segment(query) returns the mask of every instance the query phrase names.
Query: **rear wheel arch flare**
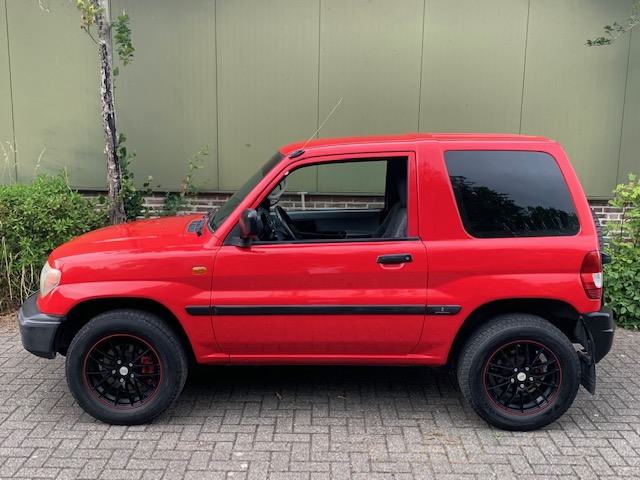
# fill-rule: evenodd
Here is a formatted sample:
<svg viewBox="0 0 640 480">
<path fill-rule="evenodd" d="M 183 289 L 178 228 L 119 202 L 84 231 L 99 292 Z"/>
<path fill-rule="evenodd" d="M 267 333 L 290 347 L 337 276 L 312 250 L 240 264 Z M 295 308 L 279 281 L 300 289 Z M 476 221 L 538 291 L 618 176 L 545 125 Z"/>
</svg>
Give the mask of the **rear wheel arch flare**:
<svg viewBox="0 0 640 480">
<path fill-rule="evenodd" d="M 548 321 L 559 329 L 573 342 L 578 340 L 574 338 L 573 331 L 581 315 L 570 304 L 557 300 L 538 298 L 520 298 L 493 301 L 482 305 L 469 314 L 459 329 L 451 346 L 447 360 L 447 366 L 454 369 L 457 364 L 459 355 L 466 342 L 473 333 L 484 324 L 501 315 L 513 313 L 525 313 L 538 316 Z"/>
</svg>

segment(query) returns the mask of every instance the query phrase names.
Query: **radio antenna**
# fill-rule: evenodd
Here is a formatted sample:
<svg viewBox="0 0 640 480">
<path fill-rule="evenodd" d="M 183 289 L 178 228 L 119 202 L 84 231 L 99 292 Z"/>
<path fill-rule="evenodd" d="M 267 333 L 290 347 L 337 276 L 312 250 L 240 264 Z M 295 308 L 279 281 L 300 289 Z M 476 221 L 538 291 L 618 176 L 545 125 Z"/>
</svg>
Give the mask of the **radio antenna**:
<svg viewBox="0 0 640 480">
<path fill-rule="evenodd" d="M 329 119 L 332 115 L 334 112 L 342 102 L 344 98 L 343 96 L 337 103 L 331 111 L 326 118 L 318 128 L 302 147 L 301 150 L 305 150 L 304 149 L 311 140 L 317 135 L 320 130 Z"/>
</svg>

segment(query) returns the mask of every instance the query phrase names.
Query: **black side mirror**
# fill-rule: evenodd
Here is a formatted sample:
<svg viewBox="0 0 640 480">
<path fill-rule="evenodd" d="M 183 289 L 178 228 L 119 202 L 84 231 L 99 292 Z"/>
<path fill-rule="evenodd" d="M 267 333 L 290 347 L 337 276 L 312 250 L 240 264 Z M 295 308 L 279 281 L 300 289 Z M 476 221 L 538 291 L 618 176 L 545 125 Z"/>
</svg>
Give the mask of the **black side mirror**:
<svg viewBox="0 0 640 480">
<path fill-rule="evenodd" d="M 258 234 L 258 215 L 255 209 L 247 209 L 242 212 L 239 222 L 241 246 L 248 246 L 252 240 L 256 239 Z"/>
</svg>

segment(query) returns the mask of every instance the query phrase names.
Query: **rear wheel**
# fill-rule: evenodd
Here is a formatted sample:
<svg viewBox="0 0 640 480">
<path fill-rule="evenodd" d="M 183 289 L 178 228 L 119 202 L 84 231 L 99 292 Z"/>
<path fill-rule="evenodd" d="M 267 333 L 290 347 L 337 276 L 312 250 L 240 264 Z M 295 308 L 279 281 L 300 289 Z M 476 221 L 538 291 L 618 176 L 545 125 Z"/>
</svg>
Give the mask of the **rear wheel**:
<svg viewBox="0 0 640 480">
<path fill-rule="evenodd" d="M 102 421 L 113 424 L 136 424 L 148 422 L 168 408 L 183 388 L 187 375 L 187 359 L 181 344 L 171 330 L 157 317 L 147 312 L 132 310 L 117 310 L 98 315 L 80 330 L 69 346 L 66 362 L 67 379 L 71 392 L 80 406 L 89 414 Z"/>
<path fill-rule="evenodd" d="M 542 318 L 526 314 L 514 314 L 498 317 L 480 328 L 469 340 L 462 351 L 457 373 L 461 391 L 477 413 L 489 423 L 507 430 L 534 430 L 550 424 L 564 414 L 575 398 L 580 384 L 580 368 L 578 356 L 572 344 L 561 331 Z"/>
</svg>

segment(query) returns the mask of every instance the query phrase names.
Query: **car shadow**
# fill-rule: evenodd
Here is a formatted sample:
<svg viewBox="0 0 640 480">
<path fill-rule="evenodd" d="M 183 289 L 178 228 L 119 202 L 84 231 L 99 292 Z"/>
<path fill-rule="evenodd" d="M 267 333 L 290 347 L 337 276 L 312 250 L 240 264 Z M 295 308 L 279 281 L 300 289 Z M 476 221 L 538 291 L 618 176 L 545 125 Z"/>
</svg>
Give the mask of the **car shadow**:
<svg viewBox="0 0 640 480">
<path fill-rule="evenodd" d="M 403 398 L 413 405 L 438 404 L 446 405 L 455 404 L 459 405 L 466 404 L 459 391 L 455 377 L 443 370 L 430 369 L 425 367 L 349 366 L 197 366 L 192 368 L 183 392 L 178 398 L 178 404 L 218 404 L 228 406 L 230 402 L 264 402 L 276 404 L 281 408 L 288 406 L 299 407 L 305 405 L 341 401 L 351 404 L 376 403 L 382 404 L 403 402 Z"/>
</svg>

